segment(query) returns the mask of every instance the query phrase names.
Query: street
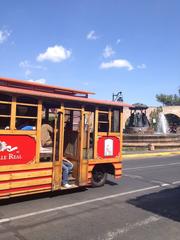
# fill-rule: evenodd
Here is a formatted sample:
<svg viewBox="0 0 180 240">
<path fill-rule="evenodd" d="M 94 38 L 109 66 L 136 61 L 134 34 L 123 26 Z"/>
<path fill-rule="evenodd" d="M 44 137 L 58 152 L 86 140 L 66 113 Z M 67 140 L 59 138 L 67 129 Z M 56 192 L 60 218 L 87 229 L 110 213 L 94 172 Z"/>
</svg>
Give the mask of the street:
<svg viewBox="0 0 180 240">
<path fill-rule="evenodd" d="M 124 160 L 123 177 L 117 181 L 110 177 L 104 187 L 73 190 L 69 190 L 64 193 L 43 194 L 35 196 L 22 197 L 9 200 L 1 200 L 0 215 L 0 240 L 63 240 L 77 239 L 78 240 L 114 240 L 118 239 L 137 240 L 164 240 L 168 239 L 179 240 L 180 228 L 180 206 L 179 202 L 180 196 L 180 156 L 164 157 Z"/>
</svg>

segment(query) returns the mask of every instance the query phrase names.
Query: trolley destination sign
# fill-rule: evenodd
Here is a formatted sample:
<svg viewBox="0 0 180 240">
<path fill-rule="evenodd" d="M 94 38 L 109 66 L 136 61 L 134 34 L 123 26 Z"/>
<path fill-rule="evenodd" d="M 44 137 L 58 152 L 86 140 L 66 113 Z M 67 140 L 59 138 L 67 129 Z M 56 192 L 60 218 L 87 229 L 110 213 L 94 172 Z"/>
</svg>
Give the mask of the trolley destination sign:
<svg viewBox="0 0 180 240">
<path fill-rule="evenodd" d="M 35 155 L 35 149 L 36 143 L 34 139 L 32 137 L 28 136 L 23 136 L 5 135 L 1 135 L 0 138 L 0 165 L 20 164 L 24 164 L 30 161 L 32 161 Z"/>
</svg>

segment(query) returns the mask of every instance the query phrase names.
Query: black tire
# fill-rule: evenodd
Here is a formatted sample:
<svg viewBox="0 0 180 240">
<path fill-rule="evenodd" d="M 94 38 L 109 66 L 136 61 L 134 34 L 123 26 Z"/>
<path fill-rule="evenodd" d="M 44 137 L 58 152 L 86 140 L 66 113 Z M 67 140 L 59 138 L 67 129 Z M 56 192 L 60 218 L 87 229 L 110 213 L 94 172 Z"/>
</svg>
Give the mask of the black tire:
<svg viewBox="0 0 180 240">
<path fill-rule="evenodd" d="M 105 171 L 103 167 L 95 167 L 92 172 L 92 186 L 95 187 L 100 187 L 104 185 L 106 181 L 107 177 L 107 173 Z"/>
</svg>

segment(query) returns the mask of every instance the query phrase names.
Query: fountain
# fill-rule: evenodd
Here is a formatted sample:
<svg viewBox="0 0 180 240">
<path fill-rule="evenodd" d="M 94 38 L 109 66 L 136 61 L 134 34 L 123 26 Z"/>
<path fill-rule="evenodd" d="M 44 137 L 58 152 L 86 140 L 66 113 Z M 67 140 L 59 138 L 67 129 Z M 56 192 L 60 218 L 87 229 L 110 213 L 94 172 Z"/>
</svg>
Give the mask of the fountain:
<svg viewBox="0 0 180 240">
<path fill-rule="evenodd" d="M 133 104 L 132 107 L 130 107 L 131 114 L 130 115 L 129 120 L 126 126 L 126 133 L 133 134 L 137 133 L 140 134 L 148 133 L 152 133 L 154 132 L 153 128 L 150 127 L 150 124 L 146 115 L 146 111 L 148 108 L 149 107 L 143 104 L 137 103 L 138 104 Z"/>
<path fill-rule="evenodd" d="M 130 109 L 130 116 L 126 124 L 124 135 L 124 139 L 123 146 L 129 150 L 131 149 L 135 149 L 146 148 L 150 150 L 165 148 L 175 148 L 180 147 L 180 134 L 170 133 L 167 119 L 166 118 L 162 112 L 159 112 L 157 119 L 157 123 L 156 130 L 154 130 L 153 126 L 152 128 L 149 121 L 146 115 L 146 111 L 149 107 L 143 104 L 134 104 Z"/>
<path fill-rule="evenodd" d="M 158 118 L 157 129 L 157 133 L 158 133 L 162 134 L 160 133 L 167 134 L 169 133 L 169 125 L 167 120 L 165 116 L 162 112 L 160 112 Z"/>
</svg>

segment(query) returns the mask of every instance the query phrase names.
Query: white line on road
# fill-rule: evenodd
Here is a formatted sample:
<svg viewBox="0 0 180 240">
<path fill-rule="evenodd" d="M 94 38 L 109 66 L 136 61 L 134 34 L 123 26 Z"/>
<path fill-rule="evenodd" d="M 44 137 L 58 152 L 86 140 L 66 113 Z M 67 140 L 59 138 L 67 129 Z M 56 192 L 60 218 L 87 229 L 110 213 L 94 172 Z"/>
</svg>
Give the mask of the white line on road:
<svg viewBox="0 0 180 240">
<path fill-rule="evenodd" d="M 104 200 L 116 198 L 122 196 L 124 196 L 140 192 L 143 192 L 148 191 L 154 189 L 156 189 L 162 187 L 158 185 L 156 186 L 155 186 L 139 189 L 134 190 L 126 192 L 116 194 L 112 195 L 110 195 L 98 198 L 92 199 L 85 201 L 77 202 L 72 204 L 66 205 L 61 206 L 53 208 L 43 210 L 29 213 L 20 215 L 18 216 L 11 217 L 2 219 L 0 219 L 0 224 L 5 223 L 16 220 L 18 220 L 34 216 L 47 213 L 53 212 L 61 210 L 70 208 L 84 205 L 92 203 L 99 201 L 103 201 Z"/>
<path fill-rule="evenodd" d="M 135 179 L 143 179 L 143 177 L 138 175 L 126 174 L 122 175 L 128 177 Z"/>
<path fill-rule="evenodd" d="M 176 181 L 172 183 L 173 185 L 180 184 L 180 181 Z"/>
<path fill-rule="evenodd" d="M 167 166 L 180 165 L 179 161 L 178 163 L 163 164 L 155 165 L 151 165 L 140 167 L 129 168 L 125 168 L 123 169 L 124 171 L 131 170 L 145 169 L 148 168 L 163 167 Z"/>
<path fill-rule="evenodd" d="M 119 236 L 123 234 L 133 230 L 137 228 L 138 227 L 140 227 L 145 226 L 158 221 L 162 218 L 161 217 L 155 216 L 151 216 L 141 221 L 139 221 L 133 224 L 128 224 L 122 228 L 116 230 L 112 232 L 112 231 L 107 233 L 103 239 L 103 240 L 107 240 L 120 239 Z M 101 237 L 100 239 L 102 239 Z"/>
<path fill-rule="evenodd" d="M 150 183 L 157 184 L 158 184 L 162 187 L 169 186 L 173 183 L 160 182 L 162 181 L 155 180 L 151 180 Z"/>
<path fill-rule="evenodd" d="M 162 183 L 161 186 L 163 187 L 172 185 L 167 183 Z"/>
<path fill-rule="evenodd" d="M 163 182 L 156 180 L 150 180 L 152 181 L 148 181 L 153 184 L 158 184 L 162 187 L 169 186 L 174 183 L 169 183 Z M 142 179 L 143 181 L 143 177 L 138 175 L 126 174 L 125 174 L 122 176 L 128 177 L 134 179 Z"/>
</svg>

